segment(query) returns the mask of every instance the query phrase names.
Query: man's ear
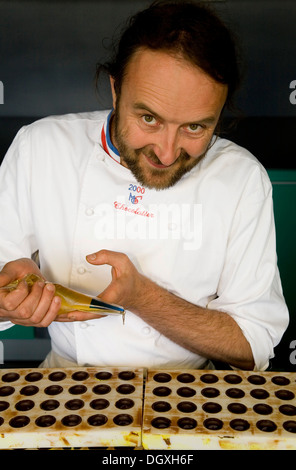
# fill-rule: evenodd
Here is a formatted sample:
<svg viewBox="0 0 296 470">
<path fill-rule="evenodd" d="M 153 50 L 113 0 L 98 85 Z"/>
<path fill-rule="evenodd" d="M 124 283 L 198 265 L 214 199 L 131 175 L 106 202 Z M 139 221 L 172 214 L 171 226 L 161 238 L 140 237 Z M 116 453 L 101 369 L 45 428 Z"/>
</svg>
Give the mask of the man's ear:
<svg viewBox="0 0 296 470">
<path fill-rule="evenodd" d="M 116 107 L 116 98 L 115 85 L 115 81 L 113 77 L 109 76 L 111 89 L 112 94 L 113 108 L 114 110 Z"/>
</svg>

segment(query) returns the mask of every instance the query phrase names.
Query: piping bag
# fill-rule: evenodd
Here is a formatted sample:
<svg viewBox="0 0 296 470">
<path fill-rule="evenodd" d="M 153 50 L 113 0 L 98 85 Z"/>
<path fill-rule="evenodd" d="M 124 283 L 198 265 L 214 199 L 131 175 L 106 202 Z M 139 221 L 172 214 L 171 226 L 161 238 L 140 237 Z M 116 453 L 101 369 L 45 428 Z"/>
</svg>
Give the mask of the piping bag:
<svg viewBox="0 0 296 470">
<path fill-rule="evenodd" d="M 58 314 L 68 313 L 75 310 L 79 311 L 92 313 L 100 315 L 121 315 L 124 323 L 125 317 L 125 311 L 123 307 L 117 305 L 104 302 L 98 298 L 87 295 L 65 287 L 59 284 L 52 283 L 55 287 L 55 295 L 59 296 L 61 300 L 61 306 Z M 2 290 L 13 291 L 21 281 L 25 281 L 30 289 L 37 281 L 42 281 L 46 283 L 41 277 L 35 274 L 29 274 L 20 280 L 16 280 L 0 288 Z"/>
</svg>

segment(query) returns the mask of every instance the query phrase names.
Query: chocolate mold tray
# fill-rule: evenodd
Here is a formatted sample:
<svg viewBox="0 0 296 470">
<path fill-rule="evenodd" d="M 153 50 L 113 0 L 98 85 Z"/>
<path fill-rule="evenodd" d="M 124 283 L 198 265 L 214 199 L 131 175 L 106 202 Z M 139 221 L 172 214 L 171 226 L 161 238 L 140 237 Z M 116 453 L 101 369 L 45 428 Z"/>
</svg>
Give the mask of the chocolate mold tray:
<svg viewBox="0 0 296 470">
<path fill-rule="evenodd" d="M 270 372 L 218 371 L 192 370 L 182 371 L 148 370 L 146 384 L 142 436 L 143 449 L 296 449 L 296 373 Z"/>
<path fill-rule="evenodd" d="M 94 447 L 126 446 L 131 447 L 138 447 L 141 443 L 142 407 L 143 403 L 143 369 L 116 368 L 80 367 L 76 368 L 56 369 L 1 369 L 0 374 L 0 449 L 19 448 Z"/>
</svg>

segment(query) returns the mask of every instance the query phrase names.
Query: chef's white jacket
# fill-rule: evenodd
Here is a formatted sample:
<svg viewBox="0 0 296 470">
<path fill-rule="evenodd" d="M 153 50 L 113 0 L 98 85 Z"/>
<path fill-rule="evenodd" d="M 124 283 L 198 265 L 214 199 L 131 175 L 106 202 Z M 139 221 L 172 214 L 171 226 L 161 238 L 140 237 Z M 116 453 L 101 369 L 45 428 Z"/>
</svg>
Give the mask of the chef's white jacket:
<svg viewBox="0 0 296 470">
<path fill-rule="evenodd" d="M 159 191 L 140 187 L 130 171 L 104 150 L 101 139 L 101 130 L 106 128 L 107 111 L 94 112 L 45 118 L 21 129 L 14 140 L 1 166 L 0 183 L 0 267 L 11 260 L 30 256 L 38 250 L 41 270 L 47 279 L 95 296 L 105 289 L 111 279 L 110 266 L 92 266 L 86 262 L 86 255 L 101 249 L 109 249 L 127 254 L 138 270 L 168 290 L 194 304 L 229 313 L 240 326 L 252 349 L 257 369 L 265 369 L 288 323 L 288 311 L 283 297 L 277 263 L 271 183 L 266 172 L 256 158 L 244 149 L 225 139 L 216 139 L 206 156 L 195 168 L 171 188 Z M 186 350 L 165 337 L 128 310 L 124 326 L 121 317 L 117 316 L 81 322 L 67 323 L 53 322 L 49 328 L 54 352 L 80 365 L 202 368 L 208 360 Z M 8 322 L 1 322 L 0 327 L 4 330 L 12 325 Z"/>
</svg>

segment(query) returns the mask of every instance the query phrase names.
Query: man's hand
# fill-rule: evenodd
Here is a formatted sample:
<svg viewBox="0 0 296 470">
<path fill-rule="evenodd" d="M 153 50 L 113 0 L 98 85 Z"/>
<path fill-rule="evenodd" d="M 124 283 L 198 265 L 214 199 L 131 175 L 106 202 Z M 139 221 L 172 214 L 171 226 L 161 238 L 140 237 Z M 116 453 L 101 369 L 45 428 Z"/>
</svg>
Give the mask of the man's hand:
<svg viewBox="0 0 296 470">
<path fill-rule="evenodd" d="M 24 326 L 47 327 L 54 321 L 63 322 L 84 321 L 92 319 L 98 319 L 106 316 L 92 313 L 75 311 L 64 313 L 59 312 L 61 305 L 61 300 L 59 296 L 55 294 L 55 288 L 54 284 L 46 282 L 35 262 L 28 258 L 23 258 L 18 260 L 12 261 L 5 265 L 0 273 L 0 321 L 9 321 L 15 324 Z M 28 274 L 35 274 L 42 278 L 40 282 L 35 282 L 30 289 L 23 279 L 13 291 L 5 290 L 5 286 L 14 281 L 24 278 Z"/>
<path fill-rule="evenodd" d="M 120 305 L 129 310 L 134 310 L 136 306 L 136 302 L 143 291 L 145 285 L 148 280 L 141 274 L 138 271 L 130 260 L 128 256 L 122 253 L 106 250 L 102 250 L 98 252 L 87 256 L 86 258 L 89 263 L 96 265 L 102 265 L 106 264 L 111 266 L 112 281 L 109 285 L 99 296 L 103 301 Z"/>
<path fill-rule="evenodd" d="M 1 288 L 14 281 L 22 278 L 29 274 L 33 273 L 38 275 L 44 279 L 36 263 L 28 258 L 23 258 L 18 260 L 9 262 L 5 265 L 0 273 L 0 319 L 4 321 L 10 321 L 13 323 L 25 326 L 47 327 L 56 317 L 61 303 L 59 297 L 55 296 L 55 287 L 51 284 L 46 284 L 44 281 L 36 282 L 30 290 L 26 282 L 21 281 L 15 290 L 9 292 Z"/>
<path fill-rule="evenodd" d="M 143 290 L 146 282 L 150 282 L 144 276 L 139 273 L 127 255 L 117 252 L 106 250 L 102 250 L 86 257 L 87 261 L 91 264 L 99 266 L 102 265 L 111 265 L 112 281 L 105 290 L 98 295 L 101 300 L 107 303 L 116 304 L 121 306 L 127 310 L 136 311 L 139 302 L 140 294 L 144 294 Z M 68 315 L 59 316 L 56 320 L 61 320 L 65 318 L 74 321 L 81 321 L 93 319 L 104 318 L 105 314 L 101 316 L 97 314 L 76 311 L 66 314 Z"/>
</svg>

